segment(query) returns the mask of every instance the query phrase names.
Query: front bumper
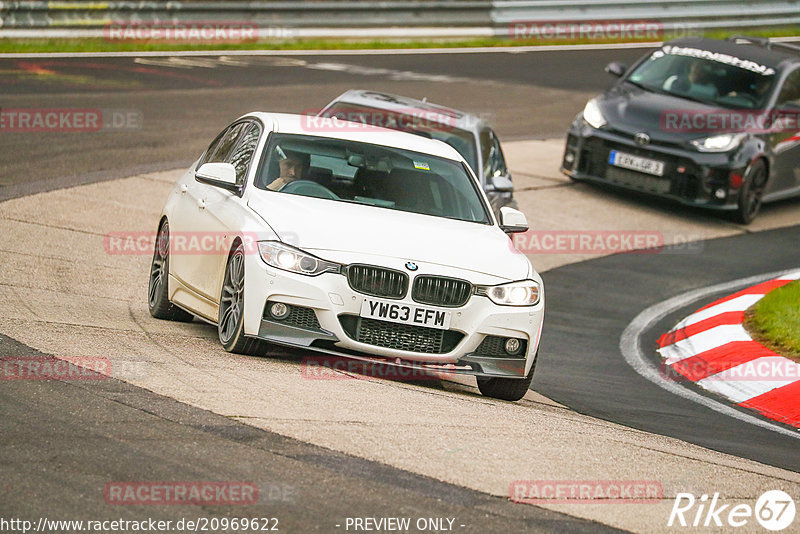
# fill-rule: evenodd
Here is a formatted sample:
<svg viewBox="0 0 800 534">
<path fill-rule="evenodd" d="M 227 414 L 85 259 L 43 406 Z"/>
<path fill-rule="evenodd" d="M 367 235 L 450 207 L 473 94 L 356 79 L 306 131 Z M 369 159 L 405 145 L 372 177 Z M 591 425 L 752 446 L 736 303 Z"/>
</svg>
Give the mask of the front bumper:
<svg viewBox="0 0 800 534">
<path fill-rule="evenodd" d="M 741 189 L 741 180 L 748 162 L 738 150 L 728 153 L 705 153 L 675 145 L 664 145 L 656 143 L 640 146 L 635 143 L 632 136 L 603 129 L 594 129 L 578 118 L 569 130 L 561 167 L 562 172 L 574 179 L 591 181 L 672 199 L 684 204 L 712 209 L 727 210 L 736 209 Z M 660 177 L 611 165 L 608 158 L 613 150 L 664 162 L 664 174 Z"/>
<path fill-rule="evenodd" d="M 449 330 L 432 332 L 431 328 L 405 325 L 372 319 L 367 323 L 359 317 L 363 300 L 370 297 L 352 289 L 344 275 L 327 273 L 311 277 L 274 269 L 254 254 L 246 258 L 244 318 L 245 335 L 284 345 L 365 361 L 434 373 L 471 375 L 489 377 L 522 378 L 528 375 L 536 357 L 543 322 L 544 298 L 542 287 L 539 303 L 531 307 L 513 307 L 496 305 L 485 296 L 473 295 L 464 306 L 451 308 L 422 305 L 411 300 L 410 295 L 393 302 L 449 312 L 451 316 Z M 288 318 L 279 321 L 270 315 L 267 307 L 276 301 L 290 306 L 291 312 Z M 522 348 L 517 356 L 504 353 L 502 342 L 506 337 L 521 340 Z M 360 329 L 370 329 L 370 336 L 359 335 Z M 358 341 L 366 337 L 369 342 Z"/>
</svg>

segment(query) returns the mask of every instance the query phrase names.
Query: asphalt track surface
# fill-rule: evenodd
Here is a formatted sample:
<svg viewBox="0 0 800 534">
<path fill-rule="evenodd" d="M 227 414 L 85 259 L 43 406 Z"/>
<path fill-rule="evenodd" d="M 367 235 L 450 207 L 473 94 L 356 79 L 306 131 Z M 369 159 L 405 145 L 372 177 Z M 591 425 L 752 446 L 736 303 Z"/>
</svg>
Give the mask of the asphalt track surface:
<svg viewBox="0 0 800 534">
<path fill-rule="evenodd" d="M 74 107 L 134 110 L 142 115 L 142 127 L 88 134 L 0 133 L 0 201 L 45 190 L 187 165 L 227 122 L 252 109 L 298 112 L 323 105 L 346 88 L 361 87 L 420 96 L 489 115 L 502 139 L 560 136 L 586 99 L 612 83 L 601 67 L 613 59 L 632 62 L 642 50 L 424 56 L 328 56 L 278 61 L 274 58 L 249 61 L 138 62 L 133 59 L 0 60 L 3 108 L 49 108 Z M 517 530 L 522 523 L 528 531 L 598 531 L 602 526 L 534 507 L 521 507 L 475 492 L 261 431 L 111 379 L 95 386 L 55 382 L 3 384 L 0 427 L 9 482 L 0 487 L 4 515 L 45 515 L 46 511 L 102 510 L 102 496 L 85 495 L 99 480 L 160 478 L 211 479 L 234 479 L 238 473 L 268 484 L 284 484 L 294 496 L 280 502 L 287 524 L 306 530 L 320 529 L 319 516 L 398 514 L 398 502 L 411 515 L 453 517 L 475 532 Z M 702 254 L 616 255 L 545 272 L 548 295 L 548 314 L 534 389 L 582 413 L 800 472 L 796 440 L 729 419 L 668 393 L 637 375 L 619 355 L 619 336 L 641 309 L 687 290 L 796 265 L 797 227 L 706 242 Z M 699 302 L 664 319 L 644 335 L 645 347 L 655 348 L 655 339 L 687 312 L 706 303 Z M 31 354 L 29 349 L 3 336 L 0 343 L 3 355 Z M 180 517 L 180 508 L 147 508 L 151 517 Z M 60 466 L 57 478 L 36 463 L 46 457 Z M 263 513 L 276 509 L 276 502 L 266 502 Z M 121 511 L 139 519 L 141 510 Z"/>
<path fill-rule="evenodd" d="M 0 390 L 4 482 L 0 488 L 3 517 L 73 517 L 102 518 L 110 517 L 97 480 L 246 480 L 258 482 L 262 492 L 260 503 L 243 514 L 250 517 L 278 517 L 283 531 L 331 531 L 346 517 L 406 515 L 418 517 L 454 517 L 462 532 L 547 531 L 598 532 L 612 528 L 532 506 L 522 506 L 494 497 L 249 427 L 115 380 L 79 384 L 53 381 L 5 383 Z M 86 133 L 3 133 L 0 155 L 0 200 L 75 185 L 187 165 L 219 129 L 239 115 L 254 109 L 300 112 L 323 105 L 346 88 L 359 86 L 450 101 L 454 86 L 475 85 L 497 102 L 505 100 L 501 71 L 516 83 L 521 72 L 514 55 L 493 54 L 482 57 L 369 57 L 319 58 L 319 62 L 385 69 L 401 74 L 372 73 L 358 74 L 284 64 L 273 59 L 228 65 L 218 60 L 166 66 L 138 63 L 133 59 L 0 60 L 3 108 L 57 108 L 68 107 L 132 110 L 142 117 L 141 125 L 127 130 Z M 517 96 L 516 102 L 504 102 L 503 117 L 491 116 L 503 137 L 551 136 L 559 132 L 563 117 L 554 117 L 549 130 L 531 113 L 517 111 L 531 107 L 529 100 Z M 145 516 L 173 520 L 198 513 L 195 507 L 122 507 L 112 516 L 138 520 Z M 559 61 L 549 54 L 530 58 L 530 76 L 553 69 Z M 32 356 L 32 349 L 0 335 L 0 354 Z M 232 516 L 230 508 L 205 507 L 199 516 Z M 426 75 L 440 76 L 444 72 L 456 79 L 441 83 L 425 83 Z M 580 106 L 581 94 L 562 115 L 569 118 Z M 472 108 L 465 99 L 461 107 L 485 113 L 494 103 Z M 588 62 L 602 75 L 603 57 Z"/>
<path fill-rule="evenodd" d="M 343 530 L 347 517 L 380 517 L 451 518 L 457 532 L 618 532 L 609 527 L 536 507 L 515 504 L 510 501 L 337 452 L 241 424 L 226 417 L 192 407 L 114 379 L 81 382 L 39 381 L 5 382 L 0 389 L 3 482 L 0 486 L 0 517 L 33 520 L 40 518 L 143 521 L 146 517 L 176 523 L 181 519 L 240 517 L 276 519 L 279 532 L 331 532 Z M 258 503 L 246 506 L 197 506 L 163 505 L 114 506 L 106 503 L 103 488 L 106 480 L 232 481 L 258 484 Z M 4 356 L 47 357 L 2 335 L 0 345 Z"/>
<path fill-rule="evenodd" d="M 624 359 L 619 348 L 621 335 L 630 322 L 645 308 L 687 291 L 764 273 L 797 267 L 796 244 L 800 238 L 800 227 L 782 229 L 706 241 L 700 253 L 690 253 L 666 250 L 657 254 L 620 254 L 570 265 L 543 274 L 547 292 L 547 325 L 540 348 L 541 358 L 533 386 L 535 390 L 582 413 L 651 432 L 671 436 L 712 449 L 800 472 L 800 440 L 724 416 L 691 401 L 680 398 L 639 376 Z M 710 295 L 660 319 L 642 335 L 642 349 L 657 369 L 659 362 L 655 341 L 682 318 L 723 295 Z"/>
<path fill-rule="evenodd" d="M 316 111 L 347 89 L 358 87 L 430 99 L 489 117 L 503 139 L 563 136 L 570 119 L 584 106 L 586 98 L 606 88 L 614 80 L 601 69 L 614 58 L 631 61 L 643 53 L 638 49 L 582 52 L 415 55 L 352 56 L 156 58 L 0 59 L 0 107 L 5 108 L 74 108 L 131 111 L 142 119 L 128 128 L 108 128 L 95 132 L 3 132 L 0 154 L 0 199 L 75 184 L 185 166 L 195 159 L 220 130 L 238 116 L 254 110 L 292 112 Z"/>
</svg>

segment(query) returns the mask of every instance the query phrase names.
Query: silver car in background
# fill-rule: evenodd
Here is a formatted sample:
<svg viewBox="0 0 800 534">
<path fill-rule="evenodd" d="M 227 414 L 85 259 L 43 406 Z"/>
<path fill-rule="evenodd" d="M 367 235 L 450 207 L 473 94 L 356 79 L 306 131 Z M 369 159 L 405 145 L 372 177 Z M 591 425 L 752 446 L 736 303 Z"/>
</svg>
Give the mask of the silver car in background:
<svg viewBox="0 0 800 534">
<path fill-rule="evenodd" d="M 408 132 L 442 141 L 456 149 L 473 169 L 487 195 L 494 213 L 499 215 L 499 208 L 505 206 L 516 207 L 513 197 L 513 185 L 498 137 L 487 121 L 481 117 L 421 100 L 368 90 L 349 90 L 332 101 L 318 115 L 324 117 L 336 117 L 344 120 L 363 123 Z"/>
</svg>

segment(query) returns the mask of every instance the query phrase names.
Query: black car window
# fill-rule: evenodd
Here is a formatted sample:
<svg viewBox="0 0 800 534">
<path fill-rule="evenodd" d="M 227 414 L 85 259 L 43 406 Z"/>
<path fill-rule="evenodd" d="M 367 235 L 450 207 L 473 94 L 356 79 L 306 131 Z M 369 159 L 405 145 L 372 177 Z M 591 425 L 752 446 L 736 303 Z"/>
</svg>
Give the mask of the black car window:
<svg viewBox="0 0 800 534">
<path fill-rule="evenodd" d="M 246 175 L 260 136 L 261 130 L 260 126 L 256 122 L 251 123 L 242 123 L 248 125 L 247 129 L 242 134 L 238 143 L 232 151 L 226 161 L 232 164 L 236 171 L 236 179 L 237 185 L 243 185 Z"/>
<path fill-rule="evenodd" d="M 219 133 L 217 137 L 214 139 L 201 157 L 198 163 L 198 168 L 205 163 L 209 162 L 209 159 L 213 156 L 217 149 L 217 148 L 228 130 L 227 128 Z"/>
<path fill-rule="evenodd" d="M 490 150 L 488 171 L 485 175 L 488 177 L 492 177 L 498 175 L 504 175 L 508 174 L 507 171 L 506 164 L 499 140 L 494 132 L 489 128 L 489 133 L 491 145 Z"/>
<path fill-rule="evenodd" d="M 777 101 L 777 107 L 793 107 L 800 108 L 800 68 L 798 68 L 787 77 L 782 86 Z"/>
<path fill-rule="evenodd" d="M 206 154 L 202 163 L 225 162 L 235 146 L 242 132 L 246 126 L 250 124 L 248 120 L 247 122 L 239 122 L 234 124 L 227 128 L 209 148 L 209 150 Z"/>
<path fill-rule="evenodd" d="M 499 140 L 493 130 L 489 128 L 484 128 L 480 133 L 481 150 L 482 152 L 484 176 L 488 178 L 497 175 L 503 175 L 507 174 L 507 169 L 506 164 Z"/>
<path fill-rule="evenodd" d="M 490 166 L 491 150 L 492 145 L 490 132 L 488 128 L 483 128 L 479 134 L 480 146 L 484 175 L 488 176 L 488 170 Z"/>
</svg>

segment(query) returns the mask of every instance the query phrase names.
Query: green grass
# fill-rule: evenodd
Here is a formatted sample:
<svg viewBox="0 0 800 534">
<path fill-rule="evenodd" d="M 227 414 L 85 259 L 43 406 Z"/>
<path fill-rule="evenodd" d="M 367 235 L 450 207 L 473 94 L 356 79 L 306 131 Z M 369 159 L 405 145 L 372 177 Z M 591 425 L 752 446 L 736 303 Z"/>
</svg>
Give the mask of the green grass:
<svg viewBox="0 0 800 534">
<path fill-rule="evenodd" d="M 563 44 L 596 44 L 614 42 L 594 40 L 556 40 L 493 38 L 484 38 L 460 40 L 351 40 L 309 39 L 273 40 L 252 42 L 232 43 L 172 43 L 157 41 L 109 41 L 102 38 L 87 38 L 85 39 L 0 39 L 0 53 L 71 52 L 161 51 L 198 50 L 340 50 L 363 49 L 430 48 L 521 46 Z M 798 36 L 798 26 L 765 29 L 705 32 L 705 37 L 722 38 L 741 33 L 765 37 Z M 668 40 L 671 36 L 667 35 L 663 39 Z"/>
<path fill-rule="evenodd" d="M 745 324 L 748 330 L 755 339 L 775 351 L 800 362 L 800 281 L 794 281 L 770 292 L 747 311 Z"/>
</svg>

